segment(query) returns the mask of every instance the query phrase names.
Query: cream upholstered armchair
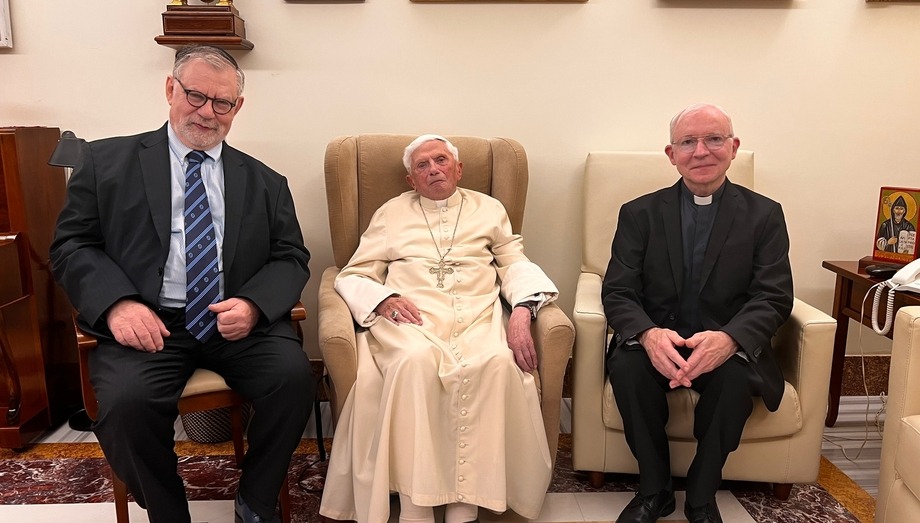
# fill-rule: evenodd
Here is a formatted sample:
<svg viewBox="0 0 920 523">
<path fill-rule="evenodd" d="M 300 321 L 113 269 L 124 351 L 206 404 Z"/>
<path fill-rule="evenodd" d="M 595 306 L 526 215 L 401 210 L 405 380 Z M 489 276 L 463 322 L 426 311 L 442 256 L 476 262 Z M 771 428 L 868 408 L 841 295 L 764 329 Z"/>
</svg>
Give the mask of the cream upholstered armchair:
<svg viewBox="0 0 920 523">
<path fill-rule="evenodd" d="M 611 336 L 601 301 L 601 285 L 610 256 L 610 249 L 621 205 L 639 196 L 675 183 L 679 175 L 663 152 L 592 152 L 586 158 L 584 188 L 584 238 L 582 268 L 577 285 L 573 320 L 577 331 L 573 362 L 573 466 L 575 470 L 588 471 L 591 483 L 598 485 L 603 482 L 603 472 L 638 473 L 637 464 L 626 442 L 620 417 L 605 369 L 604 354 Z M 796 299 L 791 316 L 774 338 L 773 344 L 786 381 L 784 397 L 777 412 L 769 413 L 759 398 L 745 428 L 739 449 L 730 455 L 723 472 L 725 479 L 773 482 L 776 497 L 787 499 L 793 483 L 811 482 L 817 479 L 828 391 L 833 339 L 836 323 L 831 317 Z M 685 475 L 695 452 L 696 442 L 693 436 L 693 411 L 698 395 L 687 389 L 678 389 L 668 394 L 670 418 L 666 429 L 670 440 L 672 472 L 677 476 Z M 753 152 L 740 150 L 728 173 L 729 179 L 736 184 L 751 187 L 753 180 Z"/>
<path fill-rule="evenodd" d="M 920 306 L 899 308 L 895 321 L 892 350 L 881 458 L 878 499 L 875 519 L 877 523 L 916 521 L 920 515 L 920 445 Z"/>
<path fill-rule="evenodd" d="M 332 383 L 331 397 L 336 421 L 357 376 L 355 326 L 347 306 L 334 289 L 334 279 L 353 254 L 374 212 L 386 201 L 410 189 L 405 180 L 407 172 L 402 162 L 403 151 L 416 135 L 369 134 L 334 138 L 327 146 L 325 160 L 326 191 L 335 265 L 324 270 L 319 291 L 318 318 L 319 345 Z M 502 202 L 509 216 L 514 232 L 521 232 L 528 181 L 528 169 L 525 151 L 517 141 L 501 138 L 447 137 L 459 150 L 464 172 L 459 186 L 489 194 Z M 553 303 L 542 309 L 533 328 L 538 359 L 537 382 L 540 388 L 543 418 L 551 455 L 554 460 L 558 438 L 563 378 L 573 345 L 574 329 L 566 315 Z"/>
</svg>

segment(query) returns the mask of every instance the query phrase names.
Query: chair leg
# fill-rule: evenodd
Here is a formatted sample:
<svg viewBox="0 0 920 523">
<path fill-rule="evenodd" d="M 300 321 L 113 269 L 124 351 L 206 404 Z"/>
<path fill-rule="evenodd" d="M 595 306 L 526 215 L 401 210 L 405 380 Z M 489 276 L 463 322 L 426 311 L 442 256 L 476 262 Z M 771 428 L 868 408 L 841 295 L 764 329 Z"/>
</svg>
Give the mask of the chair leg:
<svg viewBox="0 0 920 523">
<path fill-rule="evenodd" d="M 240 403 L 235 403 L 230 407 L 231 425 L 231 430 L 236 462 L 238 467 L 242 465 L 244 454 L 243 427 L 242 414 L 242 407 Z"/>
<path fill-rule="evenodd" d="M 789 498 L 793 484 L 777 483 L 773 483 L 773 491 L 775 498 L 785 501 Z"/>
<path fill-rule="evenodd" d="M 601 488 L 604 484 L 604 472 L 590 471 L 588 474 L 588 481 L 590 486 L 594 488 Z"/>
<path fill-rule="evenodd" d="M 127 489 L 126 484 L 115 475 L 114 471 L 111 471 L 112 475 L 116 516 L 117 523 L 128 523 L 129 519 L 128 512 Z"/>
<path fill-rule="evenodd" d="M 327 457 L 323 437 L 321 409 L 321 403 L 318 398 L 314 402 L 314 414 L 316 433 L 316 440 L 320 461 L 325 462 Z"/>
<path fill-rule="evenodd" d="M 286 473 L 285 476 L 280 493 L 281 517 L 283 523 L 291 523 L 292 514 L 291 513 L 291 507 L 289 483 Z"/>
</svg>

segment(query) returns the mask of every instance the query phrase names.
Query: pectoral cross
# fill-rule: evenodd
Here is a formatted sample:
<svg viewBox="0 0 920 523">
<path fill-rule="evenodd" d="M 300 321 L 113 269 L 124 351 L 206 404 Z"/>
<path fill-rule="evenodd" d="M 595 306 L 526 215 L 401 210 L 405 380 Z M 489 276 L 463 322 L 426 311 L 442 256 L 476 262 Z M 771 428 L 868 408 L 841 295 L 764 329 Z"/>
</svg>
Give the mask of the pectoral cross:
<svg viewBox="0 0 920 523">
<path fill-rule="evenodd" d="M 445 275 L 454 273 L 454 269 L 449 265 L 457 265 L 457 262 L 446 262 L 443 258 L 438 262 L 437 266 L 430 267 L 429 272 L 431 274 L 436 274 L 437 280 L 437 288 L 444 288 L 443 282 Z"/>
</svg>

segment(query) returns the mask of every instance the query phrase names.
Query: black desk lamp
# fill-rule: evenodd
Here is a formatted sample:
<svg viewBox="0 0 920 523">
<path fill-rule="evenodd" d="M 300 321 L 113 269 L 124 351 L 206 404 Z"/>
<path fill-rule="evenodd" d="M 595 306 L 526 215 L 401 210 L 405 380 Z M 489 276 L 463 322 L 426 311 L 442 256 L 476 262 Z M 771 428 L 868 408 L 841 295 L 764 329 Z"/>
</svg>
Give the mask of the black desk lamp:
<svg viewBox="0 0 920 523">
<path fill-rule="evenodd" d="M 82 146 L 86 141 L 78 137 L 71 131 L 67 130 L 62 133 L 61 138 L 47 163 L 53 166 L 74 168 L 79 162 L 81 158 Z"/>
<path fill-rule="evenodd" d="M 85 141 L 79 138 L 71 131 L 68 130 L 63 132 L 60 140 L 48 161 L 49 165 L 60 167 L 74 168 L 80 162 L 82 154 L 82 146 Z M 68 422 L 71 429 L 79 431 L 90 431 L 92 422 L 84 409 L 80 409 L 69 417 Z"/>
</svg>

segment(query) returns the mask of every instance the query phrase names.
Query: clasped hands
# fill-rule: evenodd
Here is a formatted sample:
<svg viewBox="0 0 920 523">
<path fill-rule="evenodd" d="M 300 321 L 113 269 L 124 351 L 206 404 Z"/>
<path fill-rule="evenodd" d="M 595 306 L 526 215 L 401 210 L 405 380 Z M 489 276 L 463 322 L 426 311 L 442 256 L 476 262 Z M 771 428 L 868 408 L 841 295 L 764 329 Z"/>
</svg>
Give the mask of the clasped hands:
<svg viewBox="0 0 920 523">
<path fill-rule="evenodd" d="M 638 340 L 646 351 L 654 367 L 664 376 L 669 379 L 669 386 L 673 389 L 681 386 L 689 388 L 694 380 L 701 375 L 711 371 L 720 366 L 738 351 L 738 346 L 734 339 L 723 331 L 704 331 L 695 334 L 686 340 L 673 330 L 654 327 L 647 330 L 639 335 Z M 686 347 L 692 351 L 689 357 L 685 360 L 678 351 L 676 347 Z"/>
<path fill-rule="evenodd" d="M 507 338 L 508 346 L 512 351 L 517 365 L 525 372 L 531 372 L 537 368 L 537 356 L 530 329 L 530 313 L 526 308 L 518 307 L 513 309 L 508 326 Z M 396 295 L 391 295 L 378 304 L 374 312 L 397 325 L 401 323 L 411 323 L 417 325 L 422 325 L 421 314 L 413 302 L 404 296 Z"/>
<path fill-rule="evenodd" d="M 144 352 L 157 352 L 164 348 L 164 338 L 170 337 L 170 333 L 166 328 L 161 319 L 145 304 L 129 299 L 122 299 L 115 303 L 106 314 L 106 320 L 109 328 L 118 343 Z M 228 341 L 235 341 L 247 337 L 258 320 L 260 311 L 252 302 L 244 298 L 231 298 L 210 305 L 209 309 L 217 315 L 217 329 L 221 336 Z"/>
</svg>

